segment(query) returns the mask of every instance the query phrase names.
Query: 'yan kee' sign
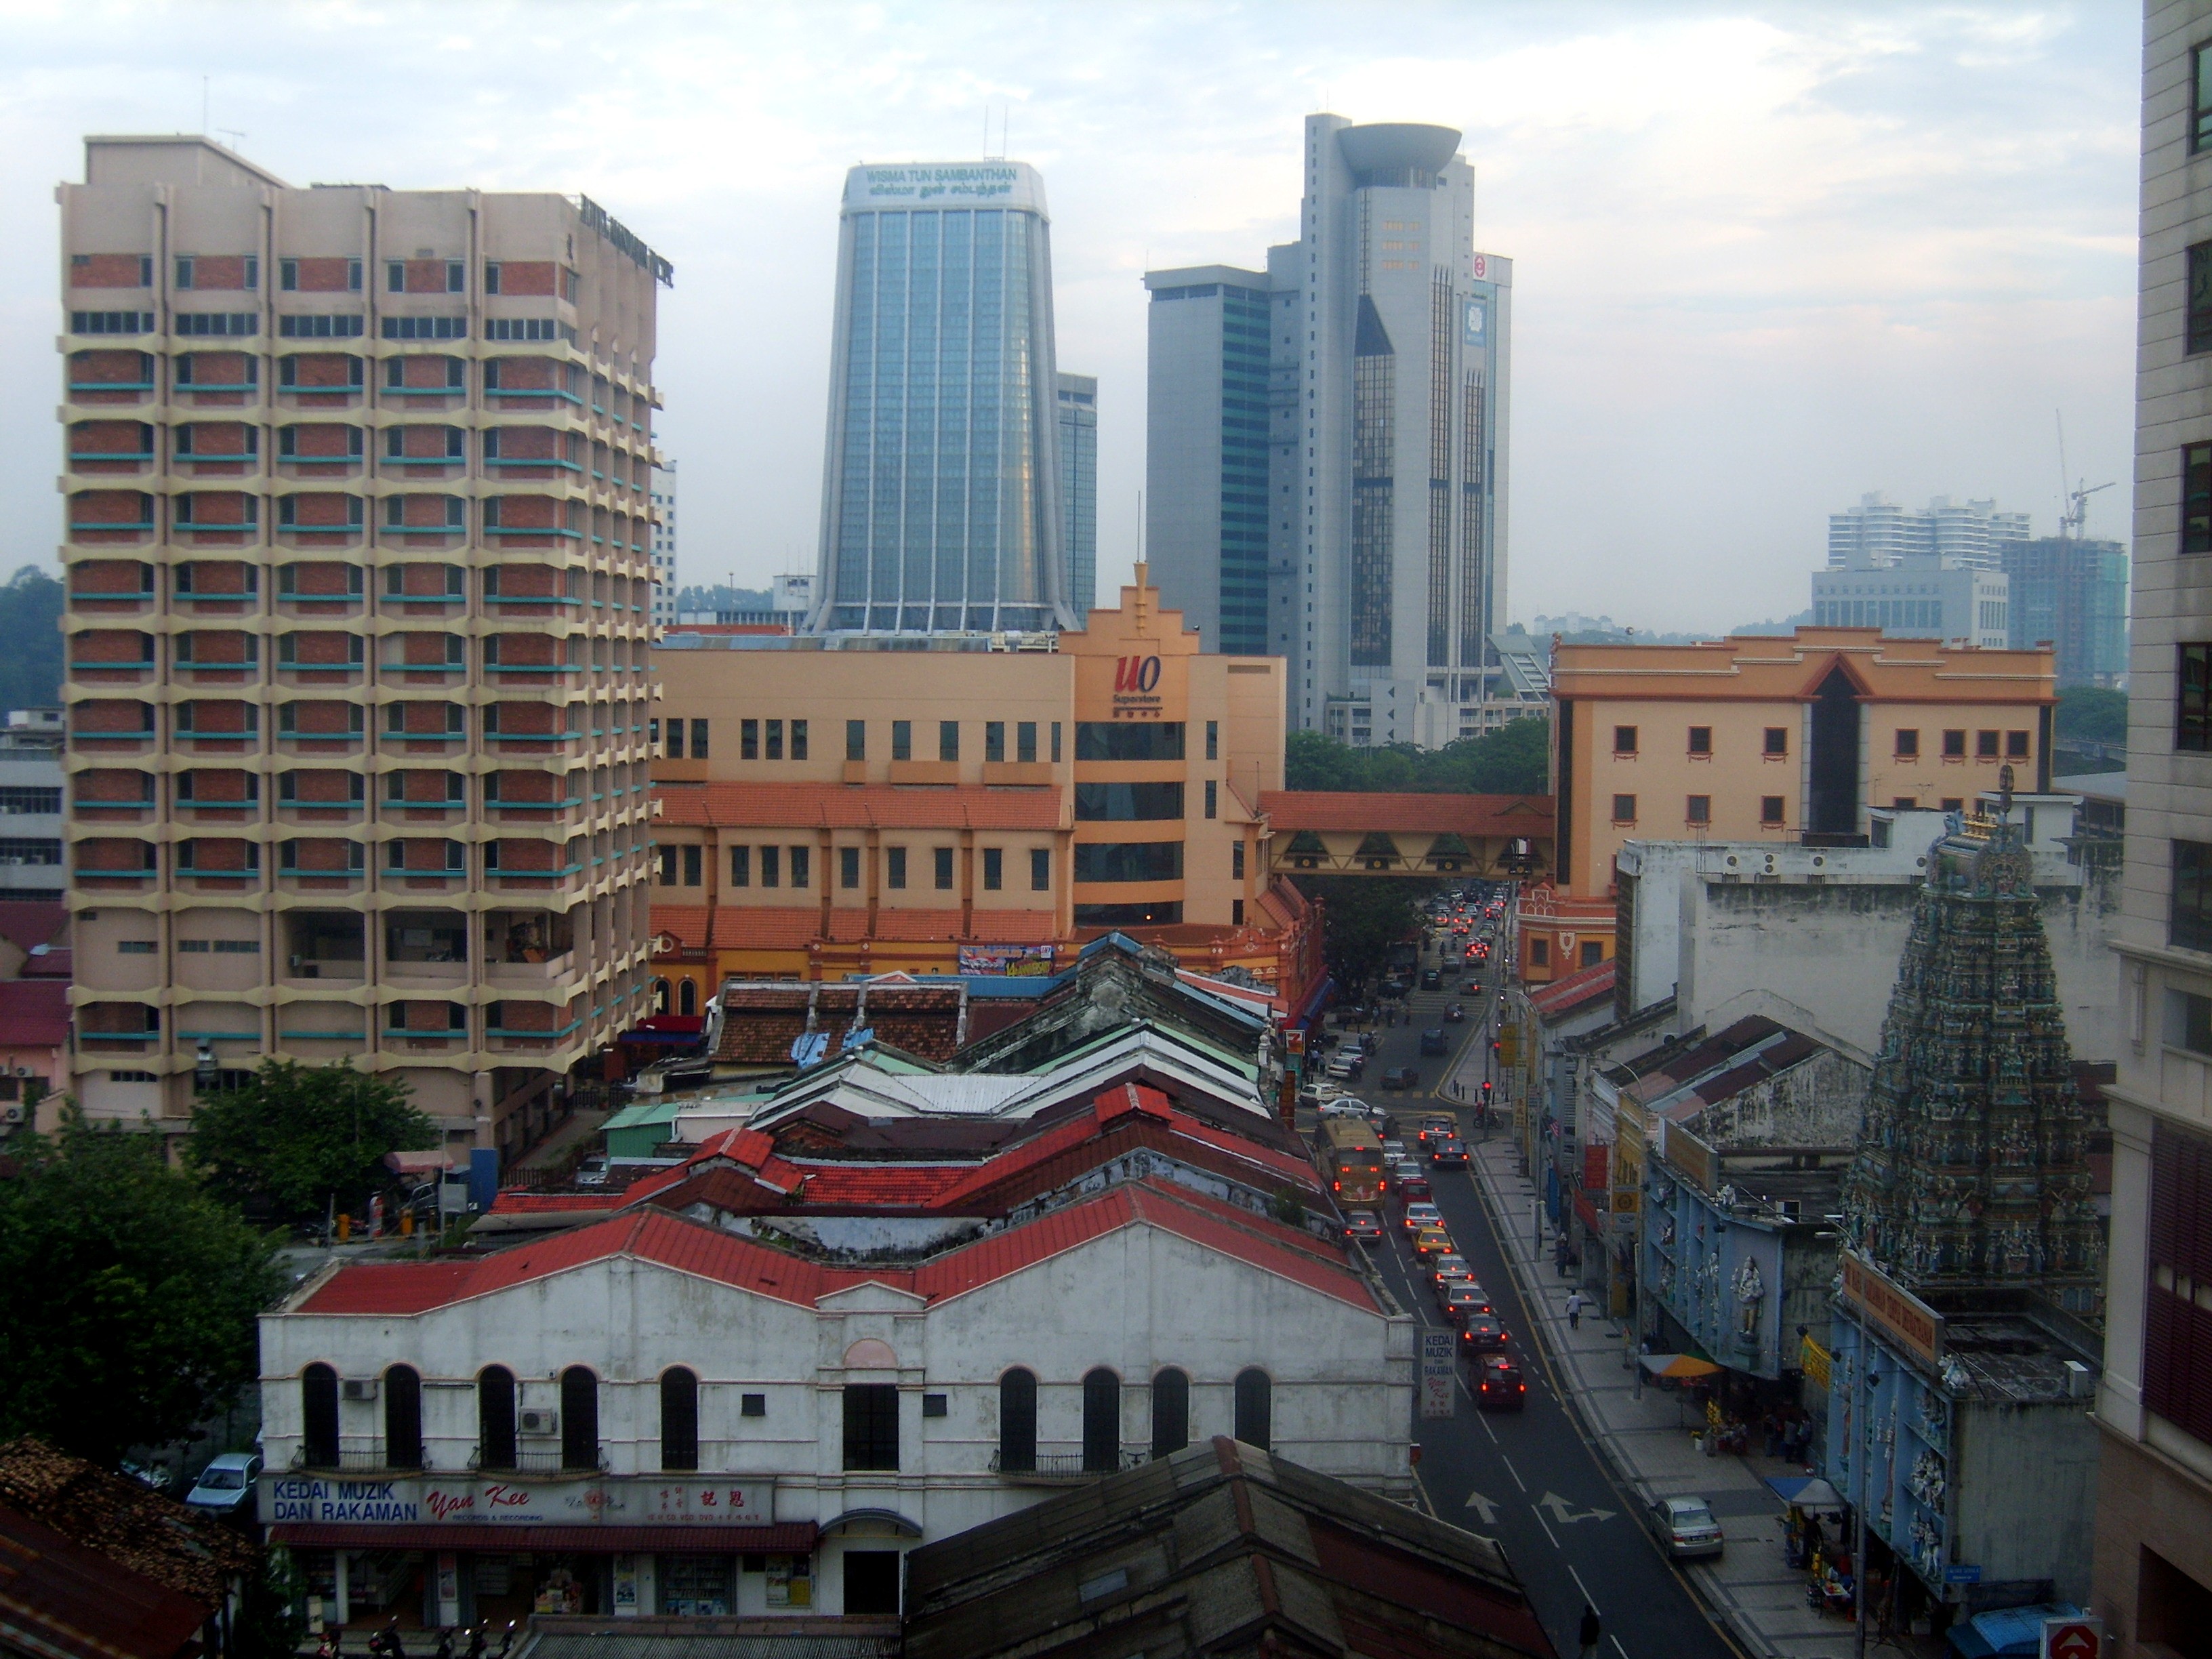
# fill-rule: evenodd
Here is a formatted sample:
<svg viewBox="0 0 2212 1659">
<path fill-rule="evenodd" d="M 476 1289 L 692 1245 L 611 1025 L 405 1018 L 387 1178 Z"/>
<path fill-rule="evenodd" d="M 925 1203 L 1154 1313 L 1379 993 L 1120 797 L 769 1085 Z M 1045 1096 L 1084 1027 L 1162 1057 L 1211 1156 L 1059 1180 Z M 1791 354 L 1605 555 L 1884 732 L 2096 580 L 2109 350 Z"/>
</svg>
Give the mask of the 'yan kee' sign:
<svg viewBox="0 0 2212 1659">
<path fill-rule="evenodd" d="M 518 1480 L 434 1475 L 364 1479 L 284 1473 L 264 1475 L 259 1496 L 264 1523 L 388 1524 L 769 1524 L 773 1517 L 773 1484 L 656 1478 Z"/>
</svg>

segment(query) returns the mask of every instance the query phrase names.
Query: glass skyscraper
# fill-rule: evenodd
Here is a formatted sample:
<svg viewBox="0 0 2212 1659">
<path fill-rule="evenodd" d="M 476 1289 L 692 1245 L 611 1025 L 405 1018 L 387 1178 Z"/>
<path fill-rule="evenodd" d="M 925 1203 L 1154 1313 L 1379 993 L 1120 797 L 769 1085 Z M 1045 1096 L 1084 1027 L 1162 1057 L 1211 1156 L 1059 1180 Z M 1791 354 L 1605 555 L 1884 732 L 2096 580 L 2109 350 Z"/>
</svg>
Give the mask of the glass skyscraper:
<svg viewBox="0 0 2212 1659">
<path fill-rule="evenodd" d="M 822 546 L 823 595 L 811 624 L 817 632 L 874 634 L 1036 631 L 1079 625 L 1071 612 L 1061 512 L 1048 223 L 1041 179 L 1021 162 L 985 161 L 854 167 L 848 176 L 842 215 Z"/>
<path fill-rule="evenodd" d="M 1063 551 L 1070 607 L 1080 621 L 1096 602 L 1097 381 L 1096 377 L 1063 373 L 1058 374 L 1059 456 Z"/>
</svg>

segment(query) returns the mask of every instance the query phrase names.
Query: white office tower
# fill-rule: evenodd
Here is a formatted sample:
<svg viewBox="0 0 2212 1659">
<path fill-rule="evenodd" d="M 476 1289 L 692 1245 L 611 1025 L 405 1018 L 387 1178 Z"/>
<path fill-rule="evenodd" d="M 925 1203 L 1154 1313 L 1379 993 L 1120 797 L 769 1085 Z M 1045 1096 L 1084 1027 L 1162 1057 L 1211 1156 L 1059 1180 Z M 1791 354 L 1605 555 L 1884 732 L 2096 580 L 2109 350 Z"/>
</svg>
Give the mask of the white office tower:
<svg viewBox="0 0 2212 1659">
<path fill-rule="evenodd" d="M 654 518 L 651 536 L 651 557 L 653 574 L 652 617 L 656 629 L 673 626 L 677 620 L 678 574 L 677 555 L 677 507 L 678 464 L 672 459 L 653 468 L 650 495 Z"/>
<path fill-rule="evenodd" d="M 2002 569 L 2005 545 L 2030 539 L 2029 514 L 1997 511 L 1994 499 L 1954 503 L 1948 496 L 1934 497 L 1926 509 L 1905 509 L 1875 491 L 1863 495 L 1858 507 L 1829 516 L 1828 569 L 1884 568 L 1910 557 L 1940 558 L 1966 568 L 1995 571 Z"/>
<path fill-rule="evenodd" d="M 1256 275 L 1220 266 L 1151 274 L 1152 340 L 1147 534 L 1164 597 L 1215 619 L 1223 646 L 1288 656 L 1291 720 L 1362 745 L 1407 742 L 1437 747 L 1481 730 L 1480 704 L 1503 691 L 1504 666 L 1490 640 L 1505 606 L 1506 427 L 1510 261 L 1474 250 L 1474 173 L 1449 127 L 1396 124 L 1356 126 L 1334 115 L 1306 120 L 1301 240 L 1269 250 L 1265 288 L 1269 337 L 1264 358 L 1246 349 Z M 1265 362 L 1270 449 L 1265 509 L 1256 514 L 1237 440 L 1257 428 L 1249 370 Z M 1211 471 L 1157 434 L 1186 430 L 1220 462 Z"/>
<path fill-rule="evenodd" d="M 1079 626 L 1068 605 L 1062 538 L 1048 221 L 1041 178 L 1026 164 L 991 159 L 970 163 L 854 167 L 848 175 L 842 214 L 823 522 L 822 586 L 811 626 L 818 632 L 878 634 L 1041 631 Z"/>
</svg>

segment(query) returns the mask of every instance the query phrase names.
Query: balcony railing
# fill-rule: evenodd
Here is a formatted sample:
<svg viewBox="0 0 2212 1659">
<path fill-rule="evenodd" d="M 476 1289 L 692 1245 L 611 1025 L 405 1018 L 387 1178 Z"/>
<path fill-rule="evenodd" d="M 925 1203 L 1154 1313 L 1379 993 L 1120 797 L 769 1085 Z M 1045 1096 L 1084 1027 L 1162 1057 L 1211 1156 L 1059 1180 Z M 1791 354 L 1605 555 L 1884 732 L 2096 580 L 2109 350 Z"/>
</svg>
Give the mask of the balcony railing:
<svg viewBox="0 0 2212 1659">
<path fill-rule="evenodd" d="M 1009 1483 L 1018 1485 L 1071 1485 L 1103 1479 L 1109 1474 L 1137 1468 L 1150 1460 L 1148 1452 L 1124 1448 L 1118 1451 L 1114 1468 L 1094 1468 L 1088 1466 L 1085 1454 L 1081 1452 L 1036 1453 L 1024 1467 L 1011 1468 L 1003 1466 L 1001 1452 L 994 1450 L 990 1460 L 990 1471 Z"/>
<path fill-rule="evenodd" d="M 562 1450 L 518 1449 L 503 1462 L 486 1462 L 480 1447 L 469 1459 L 469 1468 L 485 1474 L 550 1478 L 581 1478 L 607 1472 L 608 1466 L 603 1449 L 596 1451 L 591 1463 L 582 1466 L 568 1463 Z"/>
<path fill-rule="evenodd" d="M 410 1474 L 427 1472 L 434 1468 L 426 1455 L 414 1464 L 393 1464 L 388 1461 L 386 1449 L 380 1444 L 365 1447 L 340 1447 L 334 1458 L 326 1454 L 311 1456 L 309 1449 L 304 1446 L 296 1450 L 289 1467 L 301 1471 L 363 1472 Z"/>
</svg>

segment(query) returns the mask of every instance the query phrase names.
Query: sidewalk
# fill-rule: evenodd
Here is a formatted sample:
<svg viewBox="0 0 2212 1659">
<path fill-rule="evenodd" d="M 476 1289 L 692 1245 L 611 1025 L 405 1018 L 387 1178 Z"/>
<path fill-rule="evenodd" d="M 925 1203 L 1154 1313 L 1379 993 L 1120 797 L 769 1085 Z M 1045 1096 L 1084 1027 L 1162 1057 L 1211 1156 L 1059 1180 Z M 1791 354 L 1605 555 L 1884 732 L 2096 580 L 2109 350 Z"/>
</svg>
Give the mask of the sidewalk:
<svg viewBox="0 0 2212 1659">
<path fill-rule="evenodd" d="M 1782 1550 L 1781 1504 L 1763 1481 L 1765 1476 L 1803 1473 L 1797 1466 L 1756 1455 L 1703 1455 L 1691 1438 L 1692 1420 L 1680 1396 L 1647 1381 L 1641 1400 L 1636 1399 L 1624 1324 L 1591 1313 L 1570 1330 L 1564 1304 L 1573 1281 L 1559 1277 L 1548 1257 L 1553 1230 L 1544 1227 L 1540 1244 L 1532 1236 L 1535 1188 L 1518 1171 L 1510 1140 L 1495 1136 L 1471 1146 L 1473 1170 L 1546 1352 L 1553 1381 L 1605 1455 L 1621 1486 L 1640 1506 L 1662 1497 L 1695 1495 L 1707 1499 L 1728 1536 L 1727 1553 L 1717 1561 L 1680 1564 L 1692 1583 L 1747 1652 L 1762 1659 L 1847 1659 L 1853 1649 L 1853 1626 L 1808 1607 L 1805 1574 L 1785 1565 Z"/>
</svg>

